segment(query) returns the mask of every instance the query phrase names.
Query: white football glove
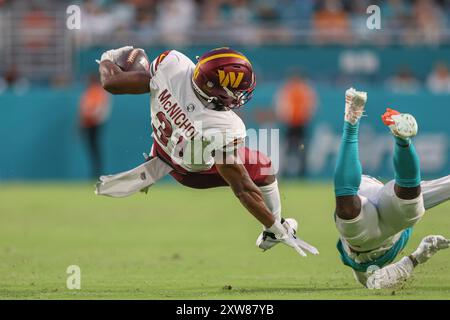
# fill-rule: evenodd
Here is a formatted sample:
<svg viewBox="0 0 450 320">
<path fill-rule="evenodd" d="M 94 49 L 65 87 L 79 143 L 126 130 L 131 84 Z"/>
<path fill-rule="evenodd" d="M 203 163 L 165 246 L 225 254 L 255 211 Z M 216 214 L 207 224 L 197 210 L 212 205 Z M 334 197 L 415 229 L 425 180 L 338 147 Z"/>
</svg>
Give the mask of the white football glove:
<svg viewBox="0 0 450 320">
<path fill-rule="evenodd" d="M 445 238 L 440 235 L 430 235 L 424 238 L 423 238 L 419 246 L 416 251 L 411 254 L 416 259 L 418 263 L 423 263 L 427 261 L 438 251 L 442 249 L 450 248 L 450 240 Z"/>
<path fill-rule="evenodd" d="M 276 221 L 271 227 L 266 230 L 271 232 L 275 235 L 276 239 L 280 240 L 283 243 L 293 248 L 297 253 L 303 257 L 307 256 L 304 250 L 305 250 L 315 255 L 319 254 L 319 251 L 314 247 L 302 240 L 297 238 L 294 231 L 291 226 L 285 221 L 282 225 L 280 221 Z"/>
<path fill-rule="evenodd" d="M 117 58 L 125 51 L 132 49 L 134 49 L 134 47 L 132 46 L 126 46 L 116 49 L 109 50 L 103 53 L 101 56 L 100 60 L 96 60 L 97 63 L 99 63 L 103 61 L 108 60 L 114 63 L 116 63 Z"/>
</svg>

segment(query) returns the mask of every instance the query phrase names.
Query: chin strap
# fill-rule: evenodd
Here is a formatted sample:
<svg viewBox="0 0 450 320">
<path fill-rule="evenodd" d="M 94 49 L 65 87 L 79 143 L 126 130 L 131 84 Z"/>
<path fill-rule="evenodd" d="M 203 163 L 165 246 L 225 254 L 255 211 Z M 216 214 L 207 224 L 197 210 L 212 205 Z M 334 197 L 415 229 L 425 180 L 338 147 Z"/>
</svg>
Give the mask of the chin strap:
<svg viewBox="0 0 450 320">
<path fill-rule="evenodd" d="M 201 97 L 205 99 L 207 103 L 214 103 L 220 100 L 216 97 L 213 97 L 209 96 L 199 88 L 193 80 L 191 80 L 192 85 L 194 89 Z M 233 92 L 226 87 L 222 87 L 228 95 L 236 100 L 238 100 L 238 98 L 233 93 Z M 232 109 L 235 107 L 223 106 L 228 109 Z"/>
<path fill-rule="evenodd" d="M 233 101 L 238 101 L 238 104 L 234 105 L 232 106 L 234 107 L 229 107 L 232 109 L 237 107 L 241 107 L 239 106 L 243 105 L 239 102 L 241 101 L 239 96 L 236 95 L 230 90 L 226 87 L 223 87 L 223 88 L 229 96 L 233 98 L 235 100 Z"/>
<path fill-rule="evenodd" d="M 226 87 L 223 86 L 222 88 L 225 90 L 228 95 L 229 96 L 235 99 L 236 99 L 236 97 L 231 90 L 230 90 Z"/>
</svg>

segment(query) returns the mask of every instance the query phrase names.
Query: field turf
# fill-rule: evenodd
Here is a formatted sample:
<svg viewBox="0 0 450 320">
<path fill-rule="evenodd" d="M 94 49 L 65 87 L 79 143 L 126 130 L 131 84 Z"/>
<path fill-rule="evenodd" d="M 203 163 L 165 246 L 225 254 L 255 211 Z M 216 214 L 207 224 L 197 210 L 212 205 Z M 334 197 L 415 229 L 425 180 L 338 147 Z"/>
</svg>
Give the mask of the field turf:
<svg viewBox="0 0 450 320">
<path fill-rule="evenodd" d="M 260 252 L 254 244 L 261 227 L 253 217 L 245 211 L 227 188 L 202 191 L 192 190 L 173 184 L 168 184 L 152 187 L 147 195 L 141 194 L 125 199 L 115 199 L 95 196 L 91 184 L 0 184 L 0 299 L 450 299 L 450 250 L 440 252 L 426 264 L 418 267 L 411 281 L 396 290 L 368 291 L 355 282 L 350 269 L 341 264 L 335 246 L 337 235 L 332 217 L 333 203 L 331 184 L 301 183 L 281 184 L 284 217 L 297 217 L 300 224 L 299 236 L 316 245 L 321 252 L 320 256 L 299 257 L 291 248 L 281 245 L 265 253 Z M 450 237 L 450 202 L 429 211 L 416 228 L 406 249 L 408 253 L 415 249 L 422 237 L 428 234 L 443 234 Z M 66 267 L 77 264 L 81 269 L 81 290 L 67 290 L 66 285 Z"/>
</svg>

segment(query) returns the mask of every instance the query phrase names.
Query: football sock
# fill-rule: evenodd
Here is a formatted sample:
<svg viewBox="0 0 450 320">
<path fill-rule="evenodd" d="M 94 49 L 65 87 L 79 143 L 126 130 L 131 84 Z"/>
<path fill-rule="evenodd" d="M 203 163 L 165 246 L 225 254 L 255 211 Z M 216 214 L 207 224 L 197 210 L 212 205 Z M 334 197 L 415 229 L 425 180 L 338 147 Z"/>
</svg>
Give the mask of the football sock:
<svg viewBox="0 0 450 320">
<path fill-rule="evenodd" d="M 262 194 L 264 202 L 271 212 L 273 216 L 274 216 L 276 221 L 280 221 L 281 219 L 281 204 L 277 181 L 276 181 L 271 184 L 264 186 L 260 186 L 259 188 Z"/>
<path fill-rule="evenodd" d="M 395 142 L 393 162 L 394 164 L 395 178 L 396 184 L 402 187 L 416 187 L 420 185 L 421 178 L 420 171 L 420 163 L 419 158 L 416 152 L 415 148 L 410 139 L 406 140 L 395 136 Z"/>
<path fill-rule="evenodd" d="M 335 195 L 338 196 L 357 195 L 361 181 L 362 169 L 359 159 L 358 140 L 359 122 L 353 125 L 345 120 L 344 125 L 342 138 L 335 170 L 334 183 Z"/>
</svg>

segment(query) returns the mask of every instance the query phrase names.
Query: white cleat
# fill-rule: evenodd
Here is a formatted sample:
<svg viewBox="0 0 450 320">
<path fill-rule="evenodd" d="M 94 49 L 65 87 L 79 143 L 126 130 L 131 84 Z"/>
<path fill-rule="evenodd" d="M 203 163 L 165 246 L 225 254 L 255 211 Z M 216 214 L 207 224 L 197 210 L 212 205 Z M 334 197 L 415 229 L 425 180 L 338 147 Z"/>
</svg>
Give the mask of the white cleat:
<svg viewBox="0 0 450 320">
<path fill-rule="evenodd" d="M 401 113 L 393 109 L 387 108 L 386 112 L 382 116 L 382 120 L 384 124 L 388 126 L 394 136 L 401 137 L 399 138 L 406 139 L 411 138 L 417 135 L 418 129 L 418 125 L 416 120 L 411 114 Z"/>
<path fill-rule="evenodd" d="M 359 120 L 362 117 L 367 99 L 367 93 L 362 91 L 357 91 L 352 87 L 346 90 L 345 97 L 345 120 L 353 125 L 355 125 Z"/>
<path fill-rule="evenodd" d="M 446 238 L 440 235 L 430 235 L 423 238 L 419 246 L 416 251 L 411 254 L 419 263 L 424 263 L 429 260 L 432 256 L 440 250 L 450 248 L 450 239 L 446 239 Z"/>
<path fill-rule="evenodd" d="M 270 249 L 277 244 L 281 242 L 280 240 L 276 239 L 274 234 L 270 232 L 266 231 L 263 231 L 258 237 L 256 241 L 256 243 L 257 247 L 258 247 L 264 251 Z M 287 218 L 286 220 L 282 219 L 282 223 L 284 221 L 290 225 L 290 226 L 294 231 L 296 233 L 298 228 L 298 224 L 296 220 L 292 218 Z"/>
</svg>

